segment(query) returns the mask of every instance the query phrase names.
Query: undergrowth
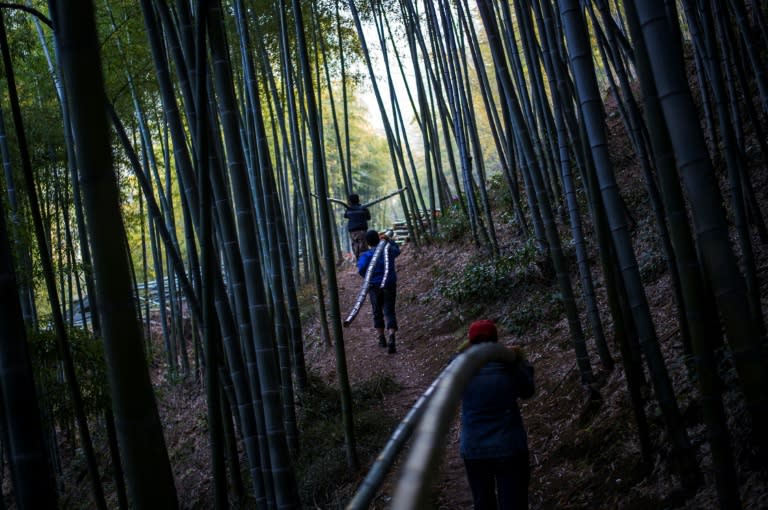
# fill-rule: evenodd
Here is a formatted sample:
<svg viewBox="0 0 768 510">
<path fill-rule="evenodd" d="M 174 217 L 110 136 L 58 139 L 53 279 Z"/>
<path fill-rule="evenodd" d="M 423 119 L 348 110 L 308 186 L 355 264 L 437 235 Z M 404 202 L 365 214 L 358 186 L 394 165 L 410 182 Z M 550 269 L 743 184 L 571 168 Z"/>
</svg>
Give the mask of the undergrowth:
<svg viewBox="0 0 768 510">
<path fill-rule="evenodd" d="M 448 242 L 459 240 L 464 238 L 469 229 L 469 221 L 457 202 L 454 202 L 448 210 L 443 211 L 442 215 L 438 219 L 438 223 L 437 240 Z"/>
<path fill-rule="evenodd" d="M 302 441 L 300 453 L 296 461 L 297 476 L 300 481 L 300 497 L 305 508 L 341 508 L 351 497 L 359 480 L 353 479 L 351 471 L 347 464 L 344 432 L 340 400 L 338 390 L 322 382 L 318 377 L 310 375 L 309 389 L 301 398 L 299 406 L 299 423 Z M 389 375 L 381 375 L 352 387 L 355 437 L 359 461 L 363 464 L 376 456 L 398 422 L 387 413 L 382 404 L 385 397 L 400 392 L 400 388 Z"/>
<path fill-rule="evenodd" d="M 561 317 L 565 312 L 561 296 L 555 284 L 549 285 L 526 286 L 520 291 L 525 294 L 525 299 L 516 300 L 514 304 L 500 318 L 499 323 L 507 330 L 517 335 L 522 335 L 535 325 L 549 322 L 556 317 Z"/>
<path fill-rule="evenodd" d="M 61 376 L 61 360 L 54 329 L 43 329 L 28 332 L 31 362 L 40 397 L 48 411 L 44 416 L 58 424 L 69 424 L 74 420 L 75 412 L 70 398 L 66 380 Z M 108 392 L 103 347 L 100 339 L 79 328 L 67 328 L 70 355 L 76 362 L 74 366 L 85 413 L 90 416 L 99 413 L 108 403 Z"/>
<path fill-rule="evenodd" d="M 473 302 L 487 302 L 494 301 L 505 296 L 518 284 L 528 280 L 531 273 L 538 272 L 535 265 L 536 249 L 533 242 L 526 242 L 517 249 L 503 255 L 489 259 L 475 261 L 467 264 L 459 273 L 440 284 L 439 290 L 444 297 L 458 304 Z"/>
</svg>

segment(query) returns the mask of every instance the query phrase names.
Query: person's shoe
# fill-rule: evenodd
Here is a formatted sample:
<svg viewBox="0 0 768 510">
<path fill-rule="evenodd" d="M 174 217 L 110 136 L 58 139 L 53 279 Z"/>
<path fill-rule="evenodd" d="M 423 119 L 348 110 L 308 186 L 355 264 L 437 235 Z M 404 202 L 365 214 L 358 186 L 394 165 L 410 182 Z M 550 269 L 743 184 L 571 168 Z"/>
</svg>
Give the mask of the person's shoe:
<svg viewBox="0 0 768 510">
<path fill-rule="evenodd" d="M 384 335 L 380 335 L 378 339 L 379 346 L 385 348 L 383 347 L 387 347 L 387 344 L 386 339 Z"/>
<path fill-rule="evenodd" d="M 389 338 L 388 347 L 388 353 L 391 354 L 396 353 L 395 335 L 394 334 L 390 334 Z"/>
</svg>

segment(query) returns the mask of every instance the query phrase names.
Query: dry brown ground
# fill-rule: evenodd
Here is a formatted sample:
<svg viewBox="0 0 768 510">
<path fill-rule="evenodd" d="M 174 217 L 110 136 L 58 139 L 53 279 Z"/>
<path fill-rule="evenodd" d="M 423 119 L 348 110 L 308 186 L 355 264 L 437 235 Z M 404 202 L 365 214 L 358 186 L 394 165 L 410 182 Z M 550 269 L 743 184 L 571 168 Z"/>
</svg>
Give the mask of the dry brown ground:
<svg viewBox="0 0 768 510">
<path fill-rule="evenodd" d="M 521 344 L 536 369 L 537 393 L 521 407 L 529 434 L 533 472 L 530 490 L 531 509 L 622 509 L 673 508 L 700 509 L 716 508 L 716 497 L 700 413 L 693 400 L 696 395 L 680 362 L 679 334 L 666 273 L 655 269 L 653 259 L 642 264 L 649 275 L 645 286 L 682 410 L 706 479 L 695 497 L 683 499 L 665 461 L 668 451 L 651 392 L 647 392 L 647 410 L 657 451 L 652 467 L 642 470 L 639 463 L 639 451 L 621 367 L 601 375 L 602 405 L 598 408 L 589 405 L 579 384 L 566 320 L 561 317 L 537 322 L 518 336 L 501 328 L 501 342 Z M 446 364 L 465 337 L 468 323 L 484 316 L 501 322 L 533 298 L 533 287 L 512 291 L 504 300 L 456 305 L 443 298 L 437 287 L 457 275 L 478 254 L 472 245 L 455 243 L 421 248 L 406 244 L 397 262 L 399 278 L 398 299 L 398 352 L 392 356 L 377 346 L 367 303 L 344 336 L 350 382 L 355 385 L 385 373 L 398 383 L 401 391 L 386 397 L 385 409 L 400 419 Z M 201 385 L 193 381 L 172 384 L 165 380 L 166 371 L 161 360 L 152 368 L 182 509 L 209 509 L 212 500 L 205 400 Z M 745 509 L 768 509 L 768 486 L 750 465 L 748 430 L 743 403 L 737 391 L 728 391 L 726 397 Z M 458 425 L 455 421 L 444 443 L 444 459 L 434 491 L 434 509 L 455 510 L 471 508 L 470 496 L 458 450 Z M 306 357 L 309 369 L 330 385 L 336 385 L 335 354 L 320 343 L 316 320 L 305 323 Z M 342 314 L 348 312 L 362 280 L 347 263 L 338 269 Z M 63 496 L 62 508 L 87 508 L 82 503 L 89 501 L 87 476 L 82 466 L 70 475 L 78 478 L 80 488 Z M 400 465 L 399 460 L 376 499 L 372 508 L 389 508 Z M 339 491 L 349 495 L 374 459 L 369 458 L 353 482 L 344 482 Z M 512 250 L 515 244 L 514 235 L 501 228 L 502 250 Z M 757 250 L 763 288 L 767 277 L 765 251 Z M 605 310 L 601 309 L 607 334 L 612 339 L 612 325 Z M 641 221 L 636 230 L 636 239 L 649 237 Z M 603 299 L 599 271 L 594 271 L 599 298 Z M 111 505 L 116 508 L 109 482 L 105 482 Z M 538 285 L 553 289 L 552 284 L 542 280 Z M 637 241 L 642 254 L 646 240 Z M 306 508 L 323 508 L 307 502 Z M 630 171 L 623 179 L 634 179 Z M 612 348 L 619 366 L 617 350 Z"/>
<path fill-rule="evenodd" d="M 500 330 L 502 343 L 522 345 L 536 369 L 537 394 L 521 406 L 529 435 L 533 470 L 530 491 L 531 509 L 577 509 L 716 508 L 716 499 L 710 460 L 696 395 L 681 359 L 680 337 L 668 275 L 655 246 L 655 235 L 636 169 L 626 163 L 625 146 L 613 150 L 622 192 L 637 222 L 633 237 L 657 331 L 686 423 L 704 474 L 704 482 L 695 496 L 686 499 L 680 494 L 676 477 L 671 474 L 667 465 L 668 447 L 651 390 L 646 391 L 646 408 L 656 453 L 651 466 L 643 469 L 618 350 L 612 343 L 613 326 L 606 308 L 601 272 L 593 268 L 601 315 L 617 366 L 612 372 L 601 372 L 592 340 L 587 341 L 595 369 L 599 371 L 602 406 L 590 406 L 578 380 L 567 321 L 557 311 L 514 335 L 507 327 Z M 468 324 L 478 318 L 492 318 L 500 324 L 526 306 L 538 306 L 537 292 L 556 293 L 556 285 L 542 277 L 513 290 L 502 299 L 457 305 L 444 298 L 438 288 L 455 277 L 471 262 L 485 257 L 469 242 L 420 247 L 406 244 L 396 261 L 398 273 L 398 352 L 392 356 L 377 346 L 367 302 L 351 326 L 343 330 L 350 383 L 355 386 L 386 373 L 401 387 L 400 391 L 385 397 L 385 410 L 400 420 L 449 360 L 465 337 Z M 208 475 L 204 399 L 197 384 L 186 383 L 175 389 L 161 384 L 161 408 L 183 508 L 206 508 L 212 485 Z M 726 398 L 745 509 L 768 509 L 768 486 L 751 465 L 748 422 L 735 380 L 730 380 Z M 445 510 L 471 509 L 470 496 L 458 450 L 458 425 L 455 421 L 444 443 L 444 459 L 434 491 L 434 508 Z M 306 359 L 309 370 L 333 387 L 337 384 L 335 353 L 321 343 L 316 318 L 304 323 Z M 350 309 L 362 281 L 348 262 L 337 268 L 342 316 Z M 389 508 L 403 455 L 374 501 L 373 508 Z M 499 237 L 503 254 L 517 248 L 520 241 L 509 225 L 499 222 Z M 764 247 L 754 239 L 762 287 L 766 285 L 768 261 Z M 352 482 L 343 482 L 339 492 L 350 495 L 374 458 L 369 458 Z M 762 204 L 766 187 L 764 170 L 754 175 Z"/>
<path fill-rule="evenodd" d="M 567 508 L 662 508 L 682 505 L 686 508 L 710 508 L 715 502 L 710 472 L 699 495 L 685 503 L 676 492 L 676 482 L 665 464 L 666 447 L 661 446 L 653 464 L 646 473 L 639 465 L 639 450 L 621 368 L 600 374 L 603 404 L 597 409 L 590 405 L 579 383 L 565 318 L 536 325 L 520 337 L 502 329 L 501 342 L 522 344 L 536 368 L 537 394 L 521 406 L 530 437 L 532 459 L 531 504 L 532 509 Z M 377 346 L 367 304 L 351 327 L 344 330 L 350 382 L 354 385 L 385 372 L 403 387 L 401 392 L 388 398 L 387 409 L 398 417 L 402 417 L 445 365 L 464 338 L 470 321 L 484 316 L 499 320 L 504 310 L 526 296 L 510 295 L 509 301 L 484 305 L 482 315 L 466 317 L 460 308 L 442 299 L 435 289 L 437 279 L 460 270 L 470 256 L 471 247 L 461 246 L 421 249 L 406 244 L 398 260 L 398 317 L 400 324 L 398 352 L 391 356 Z M 445 443 L 445 454 L 433 508 L 449 510 L 471 508 L 470 496 L 458 450 L 458 423 L 454 423 Z M 664 274 L 648 285 L 648 293 L 663 346 L 671 360 L 679 355 L 679 338 L 669 297 L 668 280 Z M 704 469 L 709 463 L 696 408 L 691 402 L 693 392 L 682 365 L 671 361 L 670 368 L 694 442 L 699 448 Z M 334 353 L 316 344 L 307 354 L 307 364 L 330 384 L 336 384 Z M 349 265 L 339 271 L 338 277 L 343 310 L 349 310 L 362 280 Z M 744 496 L 749 508 L 764 508 L 765 485 L 753 472 L 744 470 Z M 387 508 L 397 479 L 397 465 L 376 500 L 375 508 Z M 655 445 L 665 444 L 650 391 L 647 398 Z M 745 417 L 737 397 L 731 396 L 733 424 Z M 744 460 L 744 431 L 736 427 Z M 607 334 L 612 338 L 610 321 L 606 325 Z M 310 327 L 308 335 L 316 334 Z"/>
<path fill-rule="evenodd" d="M 594 252 L 591 259 L 601 315 L 617 366 L 612 372 L 601 371 L 586 318 L 582 315 L 593 365 L 598 372 L 602 405 L 590 404 L 578 381 L 568 325 L 563 314 L 535 323 L 517 335 L 501 328 L 501 342 L 523 345 L 536 369 L 537 394 L 521 406 L 529 434 L 533 472 L 530 489 L 531 509 L 574 509 L 717 508 L 717 501 L 708 447 L 695 388 L 684 366 L 674 298 L 640 173 L 631 149 L 621 137 L 612 137 L 610 149 L 620 188 L 633 218 L 632 237 L 657 332 L 689 434 L 704 475 L 702 486 L 691 498 L 682 495 L 667 463 L 669 452 L 660 415 L 650 388 L 645 392 L 646 410 L 656 453 L 651 466 L 641 466 L 639 449 L 618 348 L 613 344 L 613 325 L 606 306 L 601 274 Z M 456 348 L 464 339 L 469 322 L 486 317 L 500 322 L 512 315 L 516 307 L 531 305 L 531 286 L 514 290 L 502 300 L 456 305 L 443 298 L 437 288 L 482 254 L 469 242 L 418 248 L 407 244 L 398 260 L 398 317 L 400 325 L 398 354 L 390 355 L 377 347 L 367 305 L 344 335 L 351 384 L 355 385 L 377 374 L 387 373 L 404 388 L 400 393 L 387 398 L 388 410 L 401 418 L 450 359 Z M 725 402 L 745 509 L 768 509 L 767 475 L 754 470 L 746 411 L 735 378 L 726 376 Z M 458 448 L 458 423 L 454 423 L 445 443 L 445 457 L 435 491 L 434 508 L 453 510 L 472 508 Z M 319 347 L 316 340 L 306 356 L 309 366 L 330 384 L 335 384 L 334 354 Z M 343 313 L 348 310 L 359 289 L 360 278 L 349 264 L 338 271 Z M 751 147 L 752 181 L 765 215 L 768 172 Z M 768 257 L 766 249 L 755 234 L 753 238 L 765 312 Z M 502 253 L 513 251 L 519 243 L 511 225 L 498 224 Z M 376 508 L 387 508 L 397 479 L 397 466 L 378 496 Z M 609 117 L 610 131 L 620 133 L 620 118 Z M 578 296 L 577 268 L 572 262 L 572 280 Z M 553 289 L 551 281 L 541 280 L 538 287 Z M 309 324 L 308 337 L 318 336 Z"/>
<path fill-rule="evenodd" d="M 613 149 L 622 192 L 637 222 L 632 234 L 656 328 L 685 420 L 704 475 L 704 483 L 694 497 L 683 498 L 667 465 L 668 447 L 651 390 L 646 391 L 646 408 L 656 453 L 651 466 L 642 467 L 618 349 L 610 343 L 618 366 L 612 372 L 600 372 L 601 407 L 590 406 L 578 381 L 567 321 L 558 312 L 534 323 L 518 334 L 501 327 L 501 342 L 522 344 L 536 369 L 537 394 L 521 406 L 529 434 L 533 472 L 530 489 L 531 509 L 575 509 L 716 508 L 716 497 L 711 465 L 695 389 L 688 378 L 681 357 L 680 337 L 673 298 L 663 261 L 658 255 L 653 226 L 636 169 L 627 163 L 626 146 Z M 367 302 L 344 336 L 349 378 L 353 386 L 386 373 L 402 388 L 385 399 L 386 410 L 400 420 L 449 360 L 465 337 L 467 325 L 477 318 L 491 318 L 501 323 L 535 301 L 536 292 L 557 292 L 551 281 L 542 278 L 512 291 L 503 299 L 456 305 L 442 297 L 438 287 L 458 275 L 467 264 L 483 256 L 470 242 L 418 247 L 406 244 L 398 261 L 398 352 L 392 356 L 377 346 Z M 161 384 L 161 408 L 183 508 L 206 508 L 211 490 L 207 467 L 204 400 L 197 385 L 188 383 L 174 389 Z M 768 486 L 752 466 L 746 412 L 734 378 L 725 395 L 745 509 L 768 509 Z M 458 448 L 457 422 L 444 442 L 445 457 L 434 491 L 434 508 L 453 510 L 472 508 Z M 332 387 L 337 384 L 334 352 L 321 343 L 316 319 L 304 323 L 307 366 Z M 343 264 L 337 270 L 343 316 L 349 310 L 362 282 L 350 264 Z M 375 508 L 389 508 L 402 455 L 373 504 Z M 601 272 L 593 268 L 602 317 L 609 341 L 613 339 L 612 324 L 605 303 Z M 500 222 L 499 237 L 504 254 L 514 250 L 520 241 L 509 227 Z M 764 247 L 754 239 L 762 288 L 766 285 L 768 261 Z M 353 482 L 343 482 L 339 492 L 350 494 L 373 460 L 369 457 Z M 760 169 L 753 176 L 763 204 L 766 172 Z M 600 369 L 591 338 L 588 342 L 595 370 Z"/>
<path fill-rule="evenodd" d="M 602 279 L 594 252 L 591 259 L 601 315 L 617 366 L 612 372 L 601 372 L 585 316 L 582 317 L 594 366 L 600 373 L 601 406 L 590 405 L 578 380 L 567 321 L 562 313 L 542 313 L 542 318 L 515 333 L 509 328 L 500 328 L 501 342 L 521 344 L 536 368 L 537 395 L 521 405 L 529 435 L 533 470 L 530 491 L 531 509 L 630 509 L 663 508 L 709 509 L 717 507 L 711 463 L 695 387 L 691 384 L 681 359 L 680 335 L 674 301 L 639 170 L 627 143 L 619 136 L 611 138 L 611 154 L 622 194 L 634 219 L 632 235 L 653 318 L 688 431 L 705 477 L 697 494 L 687 499 L 680 494 L 676 477 L 670 473 L 667 462 L 669 451 L 652 391 L 646 391 L 646 409 L 656 453 L 651 466 L 642 467 L 618 349 L 613 344 L 613 325 L 606 307 Z M 386 373 L 402 388 L 385 399 L 385 409 L 399 420 L 447 363 L 465 336 L 468 324 L 478 318 L 491 318 L 501 323 L 518 314 L 521 308 L 543 306 L 537 292 L 552 295 L 558 291 L 550 278 L 536 278 L 500 299 L 457 305 L 444 298 L 438 288 L 458 275 L 470 262 L 486 257 L 469 241 L 420 247 L 406 244 L 398 260 L 398 352 L 392 356 L 377 346 L 367 303 L 344 336 L 350 383 L 357 385 Z M 199 385 L 191 382 L 175 386 L 160 383 L 160 405 L 183 508 L 207 508 L 212 488 L 208 475 L 204 401 Z M 750 451 L 748 420 L 735 378 L 730 378 L 725 396 L 744 505 L 748 509 L 768 509 L 766 478 L 755 471 Z M 471 508 L 470 496 L 458 450 L 457 422 L 444 442 L 445 457 L 434 491 L 434 508 L 454 510 Z M 308 368 L 332 387 L 337 384 L 334 352 L 321 342 L 316 318 L 303 323 Z M 350 309 L 362 280 L 347 262 L 337 269 L 342 315 Z M 768 175 L 753 143 L 748 150 L 754 187 L 765 216 Z M 502 253 L 510 254 L 522 242 L 511 225 L 500 218 L 497 225 Z M 768 278 L 768 254 L 756 235 L 754 242 L 764 307 L 768 311 L 765 288 Z M 398 463 L 375 500 L 374 508 L 388 508 L 397 481 Z M 374 459 L 370 457 L 352 482 L 343 482 L 339 493 L 350 494 Z M 620 134 L 620 118 L 609 116 L 609 130 Z M 570 249 L 574 289 L 578 289 L 577 272 Z M 155 373 L 161 382 L 164 369 L 159 367 Z M 588 237 L 592 235 L 589 223 L 584 226 Z M 495 210 L 506 210 L 500 203 Z M 576 290 L 580 308 L 584 308 Z"/>
<path fill-rule="evenodd" d="M 652 466 L 642 467 L 619 354 L 612 344 L 617 366 L 612 372 L 600 371 L 593 344 L 589 342 L 593 363 L 599 374 L 603 405 L 590 405 L 578 381 L 566 318 L 536 324 L 519 337 L 502 329 L 501 342 L 523 345 L 536 369 L 537 394 L 521 406 L 530 439 L 533 472 L 530 496 L 532 509 L 690 508 L 715 508 L 716 497 L 700 411 L 694 399 L 696 394 L 681 362 L 680 338 L 667 273 L 657 267 L 659 260 L 647 260 L 641 267 L 647 268 L 646 289 L 659 336 L 685 419 L 706 479 L 701 489 L 693 498 L 683 499 L 665 461 L 668 451 L 651 390 L 646 393 L 646 407 L 657 452 Z M 391 356 L 377 346 L 367 303 L 352 326 L 344 331 L 350 381 L 354 385 L 386 372 L 402 387 L 402 392 L 387 398 L 387 408 L 398 417 L 402 417 L 445 365 L 464 338 L 471 320 L 487 317 L 500 321 L 515 305 L 526 302 L 527 295 L 512 293 L 504 301 L 459 307 L 442 298 L 435 288 L 439 281 L 460 271 L 473 255 L 475 248 L 465 245 L 422 248 L 406 245 L 398 260 L 398 352 Z M 746 508 L 768 508 L 768 492 L 765 481 L 751 470 L 744 404 L 735 390 L 726 393 Z M 445 443 L 445 456 L 435 494 L 435 508 L 454 510 L 471 508 L 470 496 L 458 450 L 458 423 L 454 423 Z M 332 351 L 320 348 L 317 341 L 307 355 L 308 366 L 331 384 L 335 384 L 335 363 Z M 360 278 L 349 265 L 338 272 L 343 311 L 349 309 L 360 285 Z M 377 497 L 376 508 L 387 508 L 396 482 L 398 465 Z M 601 311 L 609 341 L 613 339 L 612 324 L 603 302 Z M 600 297 L 604 300 L 599 272 L 594 271 Z M 648 240 L 640 240 L 637 246 L 648 249 Z M 636 229 L 648 228 L 642 220 Z M 761 265 L 766 264 L 761 250 Z"/>
<path fill-rule="evenodd" d="M 397 353 L 391 354 L 378 346 L 375 331 L 372 326 L 370 307 L 368 301 L 350 326 L 344 329 L 344 340 L 351 385 L 358 384 L 372 377 L 387 374 L 403 389 L 397 394 L 386 398 L 387 409 L 396 416 L 403 417 L 423 392 L 448 362 L 461 341 L 462 331 L 457 331 L 450 316 L 433 302 L 433 283 L 431 254 L 421 253 L 411 245 L 406 245 L 396 260 L 398 279 L 398 316 Z M 468 486 L 459 468 L 463 469 L 456 455 L 457 437 L 453 432 L 446 442 L 448 465 L 446 484 L 457 488 L 452 499 L 458 506 L 445 506 L 442 508 L 460 508 L 468 503 Z M 330 384 L 336 384 L 335 359 L 332 350 L 317 347 L 307 353 L 308 366 Z M 351 264 L 345 266 L 337 273 L 343 312 L 351 309 L 362 280 Z M 378 499 L 379 503 L 388 501 L 393 491 L 392 479 L 388 481 Z"/>
</svg>

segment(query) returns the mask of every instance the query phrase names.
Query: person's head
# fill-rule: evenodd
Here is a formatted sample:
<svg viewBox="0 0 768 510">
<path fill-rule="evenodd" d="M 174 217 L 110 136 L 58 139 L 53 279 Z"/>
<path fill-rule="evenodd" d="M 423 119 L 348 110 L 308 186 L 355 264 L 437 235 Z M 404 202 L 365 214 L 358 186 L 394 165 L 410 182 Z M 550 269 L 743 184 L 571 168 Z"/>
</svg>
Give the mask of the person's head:
<svg viewBox="0 0 768 510">
<path fill-rule="evenodd" d="M 494 343 L 498 341 L 498 333 L 495 324 L 489 320 L 479 320 L 472 323 L 469 328 L 468 339 L 470 344 L 477 344 L 485 342 L 492 342 Z"/>
<path fill-rule="evenodd" d="M 360 202 L 359 195 L 357 194 L 350 194 L 348 197 L 348 203 L 352 205 L 358 205 Z"/>
<path fill-rule="evenodd" d="M 365 235 L 365 239 L 368 246 L 372 247 L 377 245 L 379 241 L 379 233 L 375 230 L 368 230 Z"/>
</svg>

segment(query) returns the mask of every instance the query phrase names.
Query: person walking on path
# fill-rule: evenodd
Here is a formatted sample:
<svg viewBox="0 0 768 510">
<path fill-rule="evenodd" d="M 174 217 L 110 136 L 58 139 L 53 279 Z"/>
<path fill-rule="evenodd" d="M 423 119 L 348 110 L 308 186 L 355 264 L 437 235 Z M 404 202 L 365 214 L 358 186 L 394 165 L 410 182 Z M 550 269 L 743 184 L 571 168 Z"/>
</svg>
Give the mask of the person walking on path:
<svg viewBox="0 0 768 510">
<path fill-rule="evenodd" d="M 348 197 L 348 203 L 343 216 L 348 220 L 347 225 L 347 229 L 349 233 L 353 252 L 356 260 L 360 259 L 360 254 L 366 250 L 366 245 L 365 236 L 368 226 L 367 222 L 371 219 L 370 213 L 367 207 L 360 205 L 360 200 L 358 194 L 350 194 Z"/>
<path fill-rule="evenodd" d="M 387 236 L 374 230 L 368 230 L 363 238 L 370 249 L 361 253 L 357 263 L 358 273 L 365 278 L 368 267 L 380 241 L 388 243 L 374 265 L 369 283 L 368 292 L 373 312 L 373 323 L 378 335 L 379 346 L 388 348 L 388 353 L 392 354 L 396 352 L 396 346 L 395 333 L 398 328 L 395 309 L 397 289 L 397 276 L 394 259 L 401 253 L 398 245 Z M 385 326 L 389 335 L 385 338 Z"/>
<path fill-rule="evenodd" d="M 517 360 L 512 364 L 497 362 L 487 362 L 468 383 L 462 396 L 460 453 L 464 460 L 467 475 L 472 494 L 475 510 L 528 510 L 528 486 L 530 479 L 529 453 L 526 434 L 517 399 L 531 397 L 534 392 L 534 369 L 525 359 L 520 348 L 516 346 L 511 348 L 517 355 Z M 473 345 L 485 342 L 497 342 L 498 336 L 495 324 L 487 319 L 471 323 L 469 330 L 469 344 Z"/>
</svg>

